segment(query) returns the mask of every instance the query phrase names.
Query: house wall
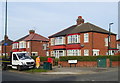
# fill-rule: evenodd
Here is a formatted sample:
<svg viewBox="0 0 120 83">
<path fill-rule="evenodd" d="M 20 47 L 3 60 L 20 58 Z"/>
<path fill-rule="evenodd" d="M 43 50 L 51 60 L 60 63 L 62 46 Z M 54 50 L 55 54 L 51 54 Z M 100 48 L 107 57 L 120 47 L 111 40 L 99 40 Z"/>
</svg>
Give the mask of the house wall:
<svg viewBox="0 0 120 83">
<path fill-rule="evenodd" d="M 105 46 L 105 38 L 109 37 L 108 36 L 108 34 L 99 33 L 93 32 L 88 32 L 89 34 L 89 42 L 85 43 L 84 42 L 84 34 L 86 33 L 80 33 L 80 44 L 73 44 L 69 45 L 74 47 L 72 48 L 76 48 L 78 45 L 80 48 L 79 48 L 81 51 L 81 56 L 84 56 L 84 50 L 87 49 L 89 50 L 89 56 L 93 56 L 93 49 L 99 49 L 100 50 L 99 55 L 106 55 L 106 54 L 108 50 L 108 46 Z M 65 36 L 66 40 L 66 44 L 64 45 L 51 46 L 51 42 L 50 42 L 49 43 L 50 47 L 49 45 L 50 50 L 50 54 L 52 50 L 53 51 L 54 48 L 58 48 L 56 49 L 62 48 L 66 48 L 68 46 L 67 43 L 67 36 Z M 113 48 L 117 48 L 116 39 L 116 35 L 111 35 L 110 47 Z M 81 47 L 80 46 L 80 45 L 84 45 L 84 47 Z M 50 41 L 50 38 L 49 40 Z M 67 55 L 67 52 L 66 53 Z"/>
<path fill-rule="evenodd" d="M 12 50 L 12 45 L 8 46 L 6 46 L 6 52 L 9 56 L 10 54 L 10 53 Z M 0 53 L 5 53 L 5 46 L 2 46 L 2 51 L 1 49 Z"/>
</svg>

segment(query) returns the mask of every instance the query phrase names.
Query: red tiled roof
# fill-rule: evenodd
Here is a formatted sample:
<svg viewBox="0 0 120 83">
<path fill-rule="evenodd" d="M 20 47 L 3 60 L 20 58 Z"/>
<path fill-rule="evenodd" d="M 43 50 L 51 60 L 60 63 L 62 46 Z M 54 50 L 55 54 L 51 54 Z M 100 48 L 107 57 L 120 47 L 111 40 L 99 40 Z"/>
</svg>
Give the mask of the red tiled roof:
<svg viewBox="0 0 120 83">
<path fill-rule="evenodd" d="M 27 41 L 31 40 L 44 41 L 48 41 L 48 39 L 38 34 L 34 33 L 35 34 L 28 34 L 30 35 L 23 40 Z"/>
</svg>

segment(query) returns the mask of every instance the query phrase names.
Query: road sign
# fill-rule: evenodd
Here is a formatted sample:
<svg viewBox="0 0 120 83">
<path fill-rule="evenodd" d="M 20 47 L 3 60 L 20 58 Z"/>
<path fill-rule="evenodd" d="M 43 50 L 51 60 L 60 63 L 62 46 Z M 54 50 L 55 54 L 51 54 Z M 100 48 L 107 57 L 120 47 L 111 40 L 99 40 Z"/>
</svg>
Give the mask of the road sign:
<svg viewBox="0 0 120 83">
<path fill-rule="evenodd" d="M 4 43 L 4 46 L 7 46 L 8 44 L 9 43 Z"/>
</svg>

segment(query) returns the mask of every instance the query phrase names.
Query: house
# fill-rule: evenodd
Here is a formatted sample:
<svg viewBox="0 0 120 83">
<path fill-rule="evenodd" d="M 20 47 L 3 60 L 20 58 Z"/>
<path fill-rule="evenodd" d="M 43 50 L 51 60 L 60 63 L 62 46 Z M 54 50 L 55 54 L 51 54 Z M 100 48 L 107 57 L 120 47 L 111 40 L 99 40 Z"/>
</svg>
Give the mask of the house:
<svg viewBox="0 0 120 83">
<path fill-rule="evenodd" d="M 38 56 L 36 55 L 42 56 L 46 56 L 47 51 L 48 39 L 34 32 L 36 31 L 33 30 L 29 30 L 29 34 L 13 42 L 12 49 L 13 52 L 19 51 L 20 52 L 24 51 L 29 53 L 33 56 Z"/>
<path fill-rule="evenodd" d="M 115 55 L 120 55 L 120 39 L 117 40 L 117 45 L 118 53 Z"/>
<path fill-rule="evenodd" d="M 109 50 L 109 54 L 114 55 L 114 49 L 115 51 L 117 47 L 116 42 L 116 35 L 115 33 L 111 33 L 110 39 L 111 38 L 109 43 L 110 45 L 110 49 L 108 49 L 108 33 L 110 33 L 106 30 L 101 28 L 100 27 L 88 22 L 84 23 L 84 18 L 83 20 L 82 16 L 79 16 L 77 20 L 75 21 L 77 22 L 76 25 L 73 25 L 61 31 L 50 36 L 49 35 L 49 39 L 50 43 L 49 42 L 50 54 L 52 56 L 56 56 L 54 57 L 59 58 L 61 56 L 93 56 L 102 55 L 106 55 L 108 54 L 108 50 Z"/>
<path fill-rule="evenodd" d="M 6 38 L 6 43 L 5 42 L 5 40 L 2 40 L 0 43 L 0 56 L 4 56 L 5 54 L 5 45 L 6 45 L 6 55 L 10 55 L 10 53 L 12 50 L 12 45 L 13 41 L 8 38 L 8 36 L 4 37 Z"/>
</svg>

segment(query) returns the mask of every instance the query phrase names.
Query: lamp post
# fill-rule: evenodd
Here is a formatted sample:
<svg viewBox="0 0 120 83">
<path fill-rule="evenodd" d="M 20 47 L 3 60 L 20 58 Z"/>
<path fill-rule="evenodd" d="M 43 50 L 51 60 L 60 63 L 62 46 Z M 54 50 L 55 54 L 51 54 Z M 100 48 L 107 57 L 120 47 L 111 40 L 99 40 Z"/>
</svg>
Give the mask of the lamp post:
<svg viewBox="0 0 120 83">
<path fill-rule="evenodd" d="M 111 25 L 115 23 L 109 23 L 109 28 L 108 41 L 108 55 L 112 54 L 111 53 L 109 54 L 110 45 L 111 39 L 110 37 L 111 33 Z"/>
</svg>

